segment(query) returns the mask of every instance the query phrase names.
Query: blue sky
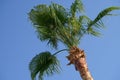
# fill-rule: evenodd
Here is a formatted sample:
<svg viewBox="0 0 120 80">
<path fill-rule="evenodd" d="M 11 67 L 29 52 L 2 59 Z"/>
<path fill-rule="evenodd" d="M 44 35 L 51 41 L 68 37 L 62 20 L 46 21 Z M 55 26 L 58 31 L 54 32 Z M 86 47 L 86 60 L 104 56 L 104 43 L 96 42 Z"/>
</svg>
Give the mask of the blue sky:
<svg viewBox="0 0 120 80">
<path fill-rule="evenodd" d="M 29 21 L 27 13 L 29 12 L 31 8 L 38 4 L 50 4 L 51 1 L 58 3 L 68 8 L 74 0 L 0 0 L 0 80 L 30 80 L 30 71 L 29 73 L 28 65 L 31 59 L 37 54 L 42 51 L 45 51 L 50 50 L 51 52 L 55 52 L 51 48 L 44 43 L 40 42 L 36 35 L 35 31 L 32 26 L 31 22 Z M 102 30 L 101 29 L 102 36 L 100 37 L 86 36 L 81 40 L 81 44 L 79 46 L 80 48 L 85 50 L 87 56 L 87 60 L 90 71 L 92 74 L 95 80 L 119 80 L 120 78 L 119 72 L 120 70 L 120 42 L 120 31 L 119 33 L 120 27 L 120 16 L 114 16 L 112 17 L 107 17 L 102 20 L 105 22 L 106 28 Z M 65 53 L 58 55 L 58 59 L 61 61 L 61 65 L 62 69 L 61 73 L 49 77 L 45 77 L 45 80 L 80 80 L 80 76 L 78 72 L 76 72 L 73 65 L 69 66 L 66 65 L 68 62 L 66 58 L 64 57 L 68 54 L 65 51 Z M 118 0 L 83 0 L 85 6 L 86 12 L 86 13 L 90 18 L 94 19 L 101 10 L 110 6 L 120 6 L 120 1 Z M 116 11 L 113 13 L 117 13 L 120 14 L 120 11 Z M 62 47 L 64 46 L 60 45 L 60 49 L 64 48 Z"/>
</svg>

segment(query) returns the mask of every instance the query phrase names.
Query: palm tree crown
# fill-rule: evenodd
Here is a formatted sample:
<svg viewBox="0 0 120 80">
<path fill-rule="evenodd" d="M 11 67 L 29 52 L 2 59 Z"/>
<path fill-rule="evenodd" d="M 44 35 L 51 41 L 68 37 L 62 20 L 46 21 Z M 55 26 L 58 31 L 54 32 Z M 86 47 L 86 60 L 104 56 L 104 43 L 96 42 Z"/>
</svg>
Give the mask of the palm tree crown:
<svg viewBox="0 0 120 80">
<path fill-rule="evenodd" d="M 105 16 L 109 15 L 110 12 L 114 10 L 120 9 L 120 7 L 112 7 L 114 6 L 105 9 L 99 13 L 97 17 L 93 20 L 92 20 L 87 16 L 85 15 L 84 10 L 85 12 L 84 7 L 81 1 L 82 0 L 75 0 L 72 4 L 70 8 L 71 9 L 66 9 L 62 6 L 58 4 L 54 3 L 52 3 L 49 5 L 45 5 L 43 4 L 35 6 L 33 9 L 32 8 L 28 15 L 36 30 L 39 38 L 41 41 L 45 41 L 49 42 L 46 44 L 49 44 L 56 49 L 58 45 L 58 42 L 61 42 L 66 45 L 66 47 L 70 48 L 73 46 L 78 46 L 82 36 L 86 34 L 90 34 L 94 36 L 99 36 L 100 34 L 98 30 L 103 27 L 104 27 L 104 25 L 101 19 Z M 58 65 L 58 61 L 56 57 L 49 52 L 42 52 L 42 53 L 34 57 L 30 63 L 30 67 L 31 75 L 32 79 L 34 80 L 38 72 L 41 80 L 43 79 L 40 77 L 44 75 L 42 74 L 49 74 L 49 72 L 52 73 L 57 72 L 59 68 L 57 65 Z"/>
</svg>

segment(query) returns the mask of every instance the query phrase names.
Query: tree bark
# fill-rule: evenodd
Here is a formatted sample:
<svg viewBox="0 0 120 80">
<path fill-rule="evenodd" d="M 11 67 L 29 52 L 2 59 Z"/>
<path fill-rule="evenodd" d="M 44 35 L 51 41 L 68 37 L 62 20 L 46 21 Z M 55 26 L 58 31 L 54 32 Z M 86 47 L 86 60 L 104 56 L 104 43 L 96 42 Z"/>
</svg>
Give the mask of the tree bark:
<svg viewBox="0 0 120 80">
<path fill-rule="evenodd" d="M 74 46 L 74 47 L 71 48 L 69 53 L 70 53 L 68 57 L 67 55 L 67 57 L 70 62 L 69 61 L 68 65 L 73 64 L 74 64 L 75 67 L 78 72 L 79 70 L 80 75 L 82 79 L 83 80 L 93 80 L 93 77 L 91 75 L 89 70 L 88 69 L 87 62 L 86 61 L 86 57 L 84 51 L 79 49 L 80 48 L 78 48 Z"/>
</svg>

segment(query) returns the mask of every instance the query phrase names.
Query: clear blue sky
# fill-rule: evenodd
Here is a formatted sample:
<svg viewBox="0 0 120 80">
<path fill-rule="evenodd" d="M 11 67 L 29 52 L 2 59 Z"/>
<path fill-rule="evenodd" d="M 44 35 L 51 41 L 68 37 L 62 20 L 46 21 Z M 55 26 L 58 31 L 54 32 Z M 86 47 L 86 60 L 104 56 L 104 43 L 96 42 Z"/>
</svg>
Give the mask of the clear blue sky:
<svg viewBox="0 0 120 80">
<path fill-rule="evenodd" d="M 0 80 L 31 80 L 30 75 L 29 68 L 28 70 L 28 65 L 31 59 L 37 54 L 42 51 L 51 50 L 49 51 L 54 52 L 54 50 L 53 50 L 44 43 L 40 42 L 36 35 L 35 31 L 32 26 L 32 25 L 29 20 L 27 14 L 30 10 L 34 6 L 38 4 L 50 4 L 50 1 L 56 2 L 68 8 L 74 0 L 0 0 Z M 119 80 L 120 78 L 120 30 L 120 16 L 117 16 L 113 17 L 107 17 L 103 19 L 104 22 L 107 27 L 103 30 L 101 30 L 102 34 L 102 36 L 98 38 L 90 36 L 85 36 L 82 40 L 80 46 L 80 48 L 85 50 L 87 56 L 87 60 L 89 68 L 95 80 Z M 65 53 L 58 55 L 59 60 L 61 60 L 61 62 L 62 72 L 51 77 L 46 77 L 45 80 L 80 80 L 80 77 L 78 72 L 76 72 L 73 65 L 69 66 L 65 66 L 68 62 L 66 58 L 64 57 L 68 54 L 65 51 Z M 120 6 L 120 1 L 118 0 L 83 0 L 85 6 L 86 12 L 87 15 L 94 19 L 99 12 L 105 8 L 106 8 L 110 6 Z M 120 11 L 116 11 L 113 13 L 117 13 L 120 14 Z M 61 46 L 60 49 L 62 48 Z"/>
</svg>

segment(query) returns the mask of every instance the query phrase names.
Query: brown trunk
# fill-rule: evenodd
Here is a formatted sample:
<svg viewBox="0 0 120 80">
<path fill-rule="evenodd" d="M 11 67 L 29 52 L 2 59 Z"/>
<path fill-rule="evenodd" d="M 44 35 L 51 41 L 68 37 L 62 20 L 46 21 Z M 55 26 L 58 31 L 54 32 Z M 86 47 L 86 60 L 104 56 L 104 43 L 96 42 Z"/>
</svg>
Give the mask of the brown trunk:
<svg viewBox="0 0 120 80">
<path fill-rule="evenodd" d="M 86 59 L 84 51 L 79 49 L 80 48 L 74 47 L 71 48 L 69 53 L 70 53 L 68 57 L 67 55 L 67 57 L 70 62 L 70 63 L 67 65 L 74 64 L 77 71 L 79 71 L 79 72 L 81 76 L 82 80 L 93 80 L 93 79 L 88 69 L 87 62 L 86 64 Z"/>
</svg>

